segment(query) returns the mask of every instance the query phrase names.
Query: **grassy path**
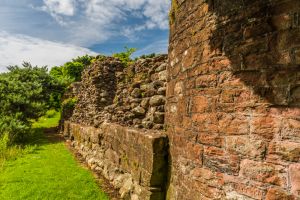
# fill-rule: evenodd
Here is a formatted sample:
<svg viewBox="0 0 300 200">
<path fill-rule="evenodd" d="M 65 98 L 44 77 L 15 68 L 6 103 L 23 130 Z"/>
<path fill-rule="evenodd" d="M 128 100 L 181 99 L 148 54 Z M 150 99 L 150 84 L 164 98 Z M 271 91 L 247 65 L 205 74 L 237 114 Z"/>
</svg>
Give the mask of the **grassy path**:
<svg viewBox="0 0 300 200">
<path fill-rule="evenodd" d="M 78 165 L 69 151 L 68 151 L 63 142 L 55 141 L 47 139 L 41 131 L 45 128 L 49 128 L 57 125 L 58 116 L 56 114 L 50 118 L 42 118 L 39 122 L 35 124 L 36 132 L 37 136 L 35 141 L 38 145 L 34 151 L 26 154 L 16 159 L 17 160 L 6 161 L 4 168 L 0 172 L 0 200 L 36 200 L 40 199 L 59 200 L 71 199 L 94 200 L 108 200 L 108 197 L 100 190 L 91 173 L 87 170 Z"/>
</svg>

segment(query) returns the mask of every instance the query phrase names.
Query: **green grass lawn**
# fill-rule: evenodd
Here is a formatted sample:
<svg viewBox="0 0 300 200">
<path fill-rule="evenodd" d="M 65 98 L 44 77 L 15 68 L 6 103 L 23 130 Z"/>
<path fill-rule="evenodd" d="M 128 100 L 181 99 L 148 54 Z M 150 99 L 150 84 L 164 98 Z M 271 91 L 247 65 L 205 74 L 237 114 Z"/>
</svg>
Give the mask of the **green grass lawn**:
<svg viewBox="0 0 300 200">
<path fill-rule="evenodd" d="M 91 199 L 104 200 L 109 199 L 99 188 L 91 172 L 81 167 L 75 160 L 70 152 L 68 151 L 63 142 L 52 142 L 48 141 L 42 132 L 42 129 L 49 128 L 57 126 L 59 118 L 59 114 L 52 111 L 52 115 L 50 112 L 46 117 L 41 118 L 38 122 L 34 124 L 35 132 L 33 141 L 30 145 L 33 150 L 23 154 L 15 160 L 9 160 L 4 163 L 4 167 L 0 171 L 0 200 L 30 200 L 47 199 L 52 200 L 78 199 L 87 200 Z M 34 143 L 38 144 L 34 147 Z"/>
</svg>

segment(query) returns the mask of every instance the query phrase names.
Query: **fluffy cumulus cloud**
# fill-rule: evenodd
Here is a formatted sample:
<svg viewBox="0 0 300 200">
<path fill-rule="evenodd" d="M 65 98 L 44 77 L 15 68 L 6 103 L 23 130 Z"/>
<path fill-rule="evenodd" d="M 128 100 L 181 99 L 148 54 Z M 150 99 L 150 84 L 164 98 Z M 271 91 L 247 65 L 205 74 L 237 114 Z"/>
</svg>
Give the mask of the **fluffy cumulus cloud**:
<svg viewBox="0 0 300 200">
<path fill-rule="evenodd" d="M 48 65 L 49 67 L 63 64 L 64 63 L 75 57 L 84 55 L 88 54 L 95 55 L 95 53 L 87 49 L 72 45 L 63 44 L 35 38 L 22 35 L 11 35 L 5 32 L 0 32 L 0 72 L 6 71 L 6 66 L 20 64 L 25 61 L 34 64 L 32 65 L 44 66 Z"/>
<path fill-rule="evenodd" d="M 72 41 L 79 42 L 79 44 L 84 44 L 89 43 L 89 39 L 97 40 L 101 42 L 113 36 L 120 35 L 131 37 L 135 32 L 152 29 L 168 30 L 168 12 L 170 5 L 170 0 L 92 0 L 43 0 L 44 4 L 40 9 L 47 12 L 61 25 L 68 26 L 74 35 L 71 37 Z M 86 34 L 84 39 L 75 33 L 80 33 L 80 35 Z"/>
<path fill-rule="evenodd" d="M 24 61 L 29 61 L 36 65 L 49 65 L 49 66 L 61 64 L 73 57 L 88 53 L 93 53 L 86 48 L 88 48 L 98 52 L 108 54 L 122 50 L 124 46 L 136 47 L 141 50 L 137 54 L 167 52 L 168 30 L 168 13 L 170 5 L 170 0 L 38 0 L 0 0 L 1 4 L 0 9 L 0 71 L 3 71 L 4 67 L 10 65 L 20 64 Z"/>
<path fill-rule="evenodd" d="M 69 16 L 73 16 L 75 12 L 75 1 L 73 0 L 44 0 L 44 4 L 45 4 L 43 7 L 44 9 L 54 14 L 59 14 Z"/>
</svg>

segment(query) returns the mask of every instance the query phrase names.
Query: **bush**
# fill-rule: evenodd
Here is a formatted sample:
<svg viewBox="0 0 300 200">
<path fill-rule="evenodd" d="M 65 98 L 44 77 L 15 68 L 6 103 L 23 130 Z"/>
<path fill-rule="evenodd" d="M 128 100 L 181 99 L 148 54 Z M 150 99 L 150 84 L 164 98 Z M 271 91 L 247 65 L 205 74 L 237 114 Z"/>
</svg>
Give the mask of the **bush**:
<svg viewBox="0 0 300 200">
<path fill-rule="evenodd" d="M 0 74 L 0 136 L 8 132 L 11 142 L 22 142 L 30 130 L 31 122 L 37 119 L 45 114 L 49 107 L 50 98 L 53 91 L 57 90 L 57 84 L 53 78 L 48 74 L 46 66 L 41 68 L 32 66 L 28 63 L 24 63 L 22 67 L 16 66 L 8 67 L 9 71 L 8 73 Z"/>
<path fill-rule="evenodd" d="M 73 111 L 75 107 L 77 102 L 77 98 L 68 98 L 70 99 L 65 99 L 62 103 L 62 119 L 66 120 L 67 119 L 71 117 L 73 113 Z"/>
<path fill-rule="evenodd" d="M 53 118 L 57 113 L 57 111 L 55 110 L 50 110 L 46 112 L 45 117 L 48 118 Z"/>
<path fill-rule="evenodd" d="M 126 67 L 134 62 L 133 61 L 131 58 L 132 54 L 136 51 L 136 48 L 131 48 L 125 47 L 125 51 L 123 52 L 113 54 L 113 57 L 117 58 L 121 59 L 120 60 L 124 65 Z"/>
<path fill-rule="evenodd" d="M 53 67 L 50 71 L 50 75 L 55 79 L 58 84 L 57 85 L 57 90 L 52 92 L 50 100 L 51 107 L 57 109 L 57 110 L 61 108 L 61 99 L 65 91 L 68 86 L 75 82 L 81 81 L 81 75 L 83 70 L 89 65 L 96 60 L 99 56 L 96 57 L 92 56 L 85 55 L 85 56 L 78 57 L 69 62 L 68 62 L 61 66 L 57 66 Z"/>
<path fill-rule="evenodd" d="M 155 53 L 151 53 L 153 54 L 142 55 L 138 58 L 136 58 L 136 60 L 140 59 L 153 58 L 157 55 Z"/>
<path fill-rule="evenodd" d="M 72 82 L 76 82 L 81 80 L 81 74 L 84 69 L 85 68 L 92 63 L 92 61 L 96 58 L 92 56 L 85 55 L 85 56 L 74 58 L 76 59 L 72 59 L 72 61 L 68 62 L 61 66 L 57 67 L 58 66 L 53 67 L 50 71 L 50 75 L 53 77 L 54 77 L 59 80 L 59 82 L 63 83 L 66 87 L 70 85 Z"/>
<path fill-rule="evenodd" d="M 9 135 L 8 133 L 4 133 L 2 136 L 1 138 L 0 136 L 0 153 L 2 153 L 8 148 L 9 142 Z"/>
<path fill-rule="evenodd" d="M 64 100 L 62 104 L 62 108 L 65 109 L 69 110 L 74 109 L 77 102 L 78 101 L 77 98 L 69 98 L 65 100 Z"/>
</svg>

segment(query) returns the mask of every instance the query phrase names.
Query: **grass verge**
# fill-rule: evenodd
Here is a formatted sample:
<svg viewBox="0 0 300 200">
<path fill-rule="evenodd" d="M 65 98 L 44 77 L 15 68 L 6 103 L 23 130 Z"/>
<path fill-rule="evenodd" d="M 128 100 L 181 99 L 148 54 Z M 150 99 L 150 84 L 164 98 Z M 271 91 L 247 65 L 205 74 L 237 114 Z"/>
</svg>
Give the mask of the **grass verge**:
<svg viewBox="0 0 300 200">
<path fill-rule="evenodd" d="M 23 152 L 13 159 L 6 160 L 3 168 L 0 172 L 0 200 L 19 200 L 58 199 L 58 200 L 75 199 L 90 200 L 88 199 L 109 200 L 105 193 L 101 191 L 93 177 L 92 173 L 78 165 L 74 158 L 66 148 L 63 142 L 57 142 L 47 140 L 43 133 L 43 129 L 54 127 L 58 125 L 59 117 L 59 113 L 49 113 L 34 124 L 34 128 L 33 139 L 25 148 L 15 147 L 21 149 Z"/>
</svg>

